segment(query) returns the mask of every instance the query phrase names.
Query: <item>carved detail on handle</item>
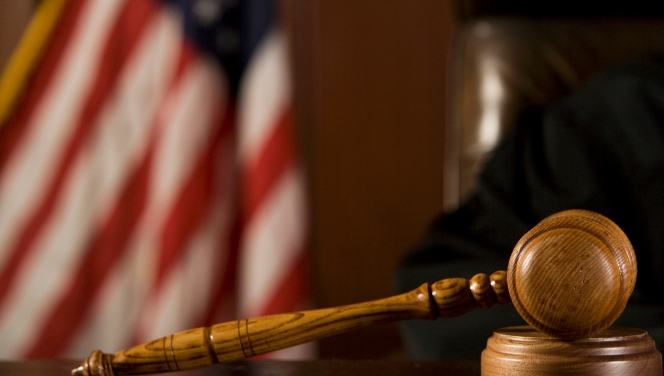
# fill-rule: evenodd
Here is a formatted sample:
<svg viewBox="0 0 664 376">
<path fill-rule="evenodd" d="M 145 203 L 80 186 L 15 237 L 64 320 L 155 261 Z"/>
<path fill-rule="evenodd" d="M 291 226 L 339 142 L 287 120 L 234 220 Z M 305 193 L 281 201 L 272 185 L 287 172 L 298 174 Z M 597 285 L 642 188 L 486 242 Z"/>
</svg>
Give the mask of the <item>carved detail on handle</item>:
<svg viewBox="0 0 664 376">
<path fill-rule="evenodd" d="M 113 355 L 103 353 L 99 350 L 94 350 L 91 354 L 82 364 L 82 365 L 72 371 L 72 375 L 93 376 L 91 375 L 102 376 L 114 376 L 113 369 L 111 365 L 111 360 Z"/>
<path fill-rule="evenodd" d="M 220 362 L 235 361 L 289 347 L 376 323 L 413 319 L 434 319 L 438 317 L 451 317 L 463 314 L 477 307 L 484 309 L 491 307 L 495 303 L 505 303 L 510 302 L 504 270 L 490 275 L 478 274 L 469 281 L 462 278 L 445 279 L 431 284 L 425 284 L 410 292 L 381 300 L 339 307 L 291 313 L 234 321 L 185 331 L 124 350 L 112 355 L 96 350 L 77 368 L 71 372 L 77 376 L 111 376 L 132 375 L 179 371 L 204 367 Z"/>
</svg>

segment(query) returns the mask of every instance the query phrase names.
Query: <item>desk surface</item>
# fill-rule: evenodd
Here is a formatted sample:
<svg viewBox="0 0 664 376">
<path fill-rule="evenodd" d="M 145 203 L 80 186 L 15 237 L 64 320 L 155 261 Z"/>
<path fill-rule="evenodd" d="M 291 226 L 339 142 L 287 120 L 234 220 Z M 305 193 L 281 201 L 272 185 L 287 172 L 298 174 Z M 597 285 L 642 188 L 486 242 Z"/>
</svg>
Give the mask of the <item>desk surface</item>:
<svg viewBox="0 0 664 376">
<path fill-rule="evenodd" d="M 218 375 L 231 376 L 289 376 L 293 375 L 302 376 L 308 375 L 323 376 L 343 375 L 348 376 L 373 375 L 390 376 L 404 375 L 413 376 L 429 376 L 438 375 L 461 376 L 480 375 L 480 369 L 479 362 L 422 362 L 379 360 L 320 360 L 316 361 L 258 361 L 221 364 L 200 370 L 165 374 L 176 376 L 214 376 Z M 77 367 L 80 361 L 58 360 L 40 360 L 38 361 L 0 361 L 0 375 L 5 376 L 68 376 L 73 368 Z"/>
</svg>

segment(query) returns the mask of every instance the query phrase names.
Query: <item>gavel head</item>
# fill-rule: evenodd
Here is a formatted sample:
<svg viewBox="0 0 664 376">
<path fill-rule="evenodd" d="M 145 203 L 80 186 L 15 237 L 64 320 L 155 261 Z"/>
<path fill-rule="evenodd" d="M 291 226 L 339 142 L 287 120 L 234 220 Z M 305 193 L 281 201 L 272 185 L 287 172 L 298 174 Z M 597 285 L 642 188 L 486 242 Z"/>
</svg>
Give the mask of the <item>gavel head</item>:
<svg viewBox="0 0 664 376">
<path fill-rule="evenodd" d="M 508 286 L 513 303 L 520 315 L 531 325 L 547 335 L 569 340 L 587 337 L 610 326 L 621 314 L 634 288 L 637 274 L 636 258 L 631 244 L 626 236 L 618 226 L 607 218 L 596 213 L 582 210 L 570 210 L 555 214 L 545 219 L 522 237 L 515 247 L 509 262 L 507 273 Z"/>
</svg>

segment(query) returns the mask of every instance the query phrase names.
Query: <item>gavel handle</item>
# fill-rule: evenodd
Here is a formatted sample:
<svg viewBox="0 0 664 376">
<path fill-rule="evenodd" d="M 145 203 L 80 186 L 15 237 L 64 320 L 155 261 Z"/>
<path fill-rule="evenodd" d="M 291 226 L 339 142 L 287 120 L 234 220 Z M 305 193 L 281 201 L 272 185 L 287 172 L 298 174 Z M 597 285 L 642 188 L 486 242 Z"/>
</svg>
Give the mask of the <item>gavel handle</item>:
<svg viewBox="0 0 664 376">
<path fill-rule="evenodd" d="M 80 366 L 72 371 L 72 375 L 101 376 L 135 375 L 186 370 L 205 367 L 221 362 L 235 361 L 308 342 L 368 325 L 412 319 L 430 319 L 458 316 L 475 308 L 490 308 L 495 302 L 504 303 L 510 302 L 505 271 L 499 271 L 489 276 L 479 273 L 469 280 L 461 278 L 449 278 L 430 284 L 425 284 L 410 292 L 384 299 L 332 308 L 282 314 L 228 322 L 184 331 L 112 354 L 105 354 L 96 349 Z"/>
</svg>

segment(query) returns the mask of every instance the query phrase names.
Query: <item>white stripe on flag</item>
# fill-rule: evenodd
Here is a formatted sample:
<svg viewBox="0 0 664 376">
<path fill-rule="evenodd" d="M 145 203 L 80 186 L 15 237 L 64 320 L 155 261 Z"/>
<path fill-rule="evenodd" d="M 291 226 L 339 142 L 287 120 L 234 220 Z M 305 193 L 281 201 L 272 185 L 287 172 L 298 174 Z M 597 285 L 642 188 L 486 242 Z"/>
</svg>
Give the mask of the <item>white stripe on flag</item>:
<svg viewBox="0 0 664 376">
<path fill-rule="evenodd" d="M 165 103 L 164 110 L 160 115 L 160 122 L 163 128 L 158 141 L 151 178 L 146 220 L 151 222 L 152 256 L 153 262 L 157 263 L 160 251 L 158 237 L 168 213 L 177 200 L 183 183 L 191 173 L 193 167 L 210 135 L 215 120 L 219 119 L 212 114 L 225 112 L 226 93 L 220 91 L 224 86 L 218 70 L 206 60 L 197 58 L 184 74 L 182 81 Z M 139 324 L 137 331 L 140 338 L 148 338 L 147 333 L 153 319 L 149 309 L 145 309 L 138 320 Z M 155 295 L 147 296 L 146 306 L 154 305 Z M 153 292 L 159 287 L 151 286 Z M 155 277 L 148 282 L 154 283 Z"/>
<path fill-rule="evenodd" d="M 163 129 L 155 155 L 154 181 L 150 185 L 151 191 L 149 195 L 150 199 L 155 201 L 155 205 L 164 209 L 169 207 L 179 190 L 184 179 L 190 174 L 193 163 L 208 140 L 212 131 L 211 117 L 216 113 L 223 114 L 227 109 L 227 93 L 222 91 L 225 87 L 225 83 L 222 79 L 218 69 L 208 60 L 198 57 L 191 68 L 187 71 L 177 94 L 171 97 L 162 114 Z M 155 213 L 159 218 L 163 218 L 164 213 Z"/>
<path fill-rule="evenodd" d="M 268 34 L 259 46 L 246 70 L 239 92 L 238 107 L 238 152 L 241 163 L 246 164 L 258 156 L 265 143 L 265 139 L 271 134 L 278 118 L 282 115 L 283 110 L 289 107 L 291 99 L 290 74 L 288 63 L 286 37 L 280 32 L 275 30 Z"/>
<path fill-rule="evenodd" d="M 291 167 L 281 178 L 272 190 L 250 224 L 245 230 L 243 238 L 240 266 L 240 277 L 241 317 L 251 317 L 262 314 L 266 300 L 275 295 L 274 291 L 283 279 L 284 274 L 291 269 L 290 267 L 304 249 L 306 234 L 305 226 L 306 220 L 306 210 L 304 200 L 305 195 L 302 176 L 298 169 Z"/>
</svg>

